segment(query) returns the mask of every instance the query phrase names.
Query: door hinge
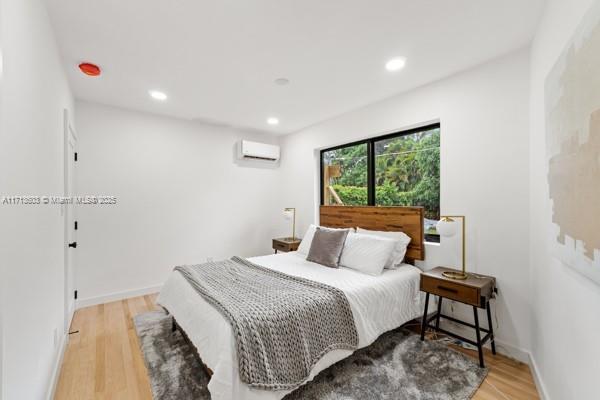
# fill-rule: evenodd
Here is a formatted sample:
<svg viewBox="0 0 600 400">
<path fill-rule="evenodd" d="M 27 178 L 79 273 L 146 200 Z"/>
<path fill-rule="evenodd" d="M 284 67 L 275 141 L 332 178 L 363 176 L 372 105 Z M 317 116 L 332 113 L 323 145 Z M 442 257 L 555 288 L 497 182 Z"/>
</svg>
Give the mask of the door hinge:
<svg viewBox="0 0 600 400">
<path fill-rule="evenodd" d="M 78 153 L 76 152 L 74 152 L 74 161 L 77 162 L 78 160 Z"/>
<path fill-rule="evenodd" d="M 76 289 L 74 292 L 74 299 L 77 300 L 78 296 L 78 292 Z"/>
<path fill-rule="evenodd" d="M 74 221 L 74 230 L 78 230 L 78 221 Z"/>
<path fill-rule="evenodd" d="M 71 242 L 73 243 L 69 243 L 68 246 L 68 247 L 73 248 L 77 248 L 77 242 Z"/>
</svg>

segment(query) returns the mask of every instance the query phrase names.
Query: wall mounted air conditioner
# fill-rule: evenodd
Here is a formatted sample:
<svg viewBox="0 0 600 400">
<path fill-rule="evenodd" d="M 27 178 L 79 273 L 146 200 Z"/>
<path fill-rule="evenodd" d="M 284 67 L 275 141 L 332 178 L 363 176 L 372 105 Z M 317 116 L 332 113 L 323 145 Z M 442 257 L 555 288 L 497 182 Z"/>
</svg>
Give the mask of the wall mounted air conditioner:
<svg viewBox="0 0 600 400">
<path fill-rule="evenodd" d="M 238 145 L 238 157 L 241 159 L 250 160 L 248 159 L 276 162 L 280 159 L 280 146 L 262 143 L 245 140 L 241 140 Z"/>
</svg>

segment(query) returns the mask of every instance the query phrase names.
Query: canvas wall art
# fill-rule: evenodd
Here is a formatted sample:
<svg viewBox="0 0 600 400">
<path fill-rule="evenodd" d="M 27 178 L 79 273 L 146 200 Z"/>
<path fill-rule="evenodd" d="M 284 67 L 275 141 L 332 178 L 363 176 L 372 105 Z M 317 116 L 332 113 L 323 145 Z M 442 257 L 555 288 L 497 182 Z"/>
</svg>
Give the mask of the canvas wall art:
<svg viewBox="0 0 600 400">
<path fill-rule="evenodd" d="M 554 228 L 550 239 L 553 253 L 564 263 L 600 284 L 600 6 L 595 6 L 584 19 L 547 78 L 545 90 L 546 136 L 549 194 L 552 205 L 552 222 Z"/>
</svg>

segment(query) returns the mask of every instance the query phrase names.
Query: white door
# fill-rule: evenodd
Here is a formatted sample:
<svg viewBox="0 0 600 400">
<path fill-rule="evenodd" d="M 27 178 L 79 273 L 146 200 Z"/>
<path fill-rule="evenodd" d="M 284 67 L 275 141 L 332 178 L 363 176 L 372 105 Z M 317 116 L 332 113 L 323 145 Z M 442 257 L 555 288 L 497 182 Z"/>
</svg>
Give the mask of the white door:
<svg viewBox="0 0 600 400">
<path fill-rule="evenodd" d="M 75 308 L 75 264 L 77 248 L 77 206 L 75 197 L 77 194 L 75 183 L 75 179 L 77 155 L 77 137 L 69 118 L 68 110 L 64 110 L 64 145 L 65 149 L 64 170 L 64 194 L 65 198 L 73 199 L 72 203 L 66 202 L 63 207 L 64 211 L 64 216 L 65 258 L 65 291 L 64 295 L 65 305 L 65 332 L 69 331 L 71 319 Z"/>
</svg>

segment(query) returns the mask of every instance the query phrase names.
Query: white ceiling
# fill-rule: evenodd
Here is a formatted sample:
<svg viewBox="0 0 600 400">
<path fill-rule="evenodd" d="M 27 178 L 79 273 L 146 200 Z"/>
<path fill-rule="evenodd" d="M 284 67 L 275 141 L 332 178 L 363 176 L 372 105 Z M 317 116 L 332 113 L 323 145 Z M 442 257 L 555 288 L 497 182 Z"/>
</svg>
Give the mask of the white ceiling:
<svg viewBox="0 0 600 400">
<path fill-rule="evenodd" d="M 465 69 L 526 45 L 532 37 L 545 0 L 199 0 L 46 0 L 72 88 L 77 98 L 182 118 L 196 119 L 283 134 L 296 131 L 307 126 Z M 79 72 L 77 66 L 80 61 L 90 61 L 101 65 L 104 74 L 99 78 L 89 78 Z M 390 73 L 383 66 L 393 56 L 407 56 L 407 67 L 400 72 Z M 148 97 L 149 89 L 158 89 L 168 93 L 168 100 L 161 103 Z M 274 128 L 265 123 L 268 116 L 277 116 L 281 123 Z M 288 86 L 277 86 L 272 82 L 282 76 L 292 81 Z"/>
</svg>

